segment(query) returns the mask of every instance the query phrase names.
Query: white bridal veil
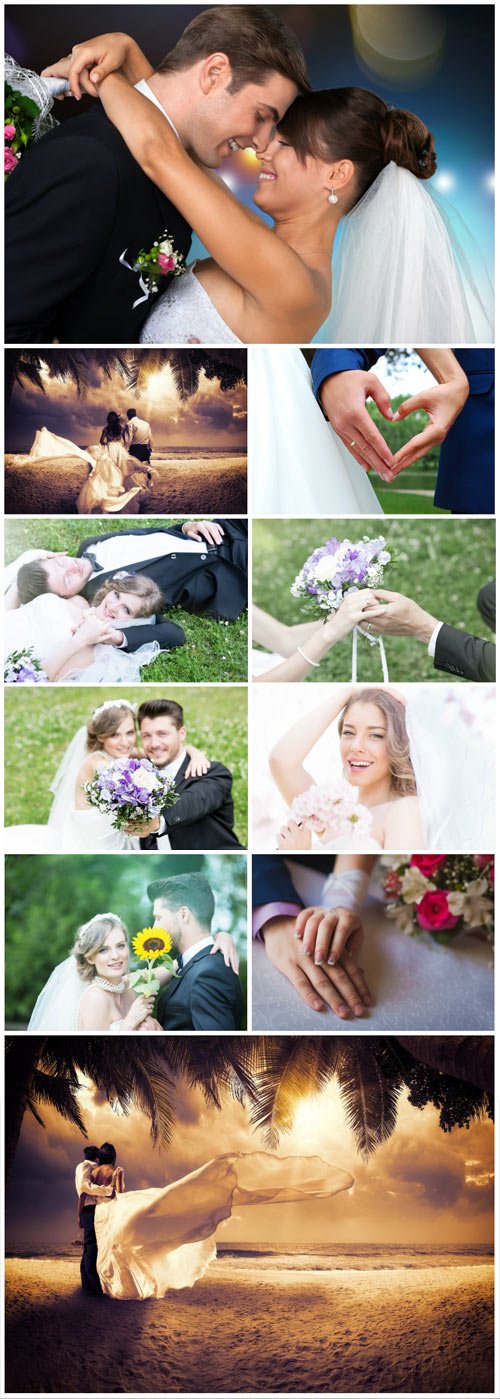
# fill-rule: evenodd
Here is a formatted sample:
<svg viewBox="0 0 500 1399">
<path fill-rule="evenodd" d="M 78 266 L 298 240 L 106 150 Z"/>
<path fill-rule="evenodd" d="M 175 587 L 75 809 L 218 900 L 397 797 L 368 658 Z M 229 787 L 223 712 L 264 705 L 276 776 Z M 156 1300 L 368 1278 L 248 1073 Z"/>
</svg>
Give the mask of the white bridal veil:
<svg viewBox="0 0 500 1399">
<path fill-rule="evenodd" d="M 480 252 L 459 214 L 426 184 L 407 170 L 390 161 L 359 202 L 342 221 L 333 255 L 333 308 L 322 336 L 341 344 L 490 344 L 493 339 L 493 292 Z"/>
<path fill-rule="evenodd" d="M 79 976 L 75 957 L 71 955 L 61 963 L 57 965 L 39 995 L 27 1027 L 29 1031 L 60 1033 L 76 1031 L 79 1002 L 86 988 Z"/>
</svg>

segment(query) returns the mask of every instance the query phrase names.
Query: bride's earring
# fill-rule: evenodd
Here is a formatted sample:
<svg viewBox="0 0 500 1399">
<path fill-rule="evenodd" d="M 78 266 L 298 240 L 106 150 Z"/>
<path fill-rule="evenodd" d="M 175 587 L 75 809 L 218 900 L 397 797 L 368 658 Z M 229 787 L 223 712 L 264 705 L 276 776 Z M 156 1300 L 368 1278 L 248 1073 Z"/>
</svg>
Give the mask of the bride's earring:
<svg viewBox="0 0 500 1399">
<path fill-rule="evenodd" d="M 329 204 L 334 205 L 338 202 L 338 196 L 333 188 L 328 195 L 328 200 Z"/>
</svg>

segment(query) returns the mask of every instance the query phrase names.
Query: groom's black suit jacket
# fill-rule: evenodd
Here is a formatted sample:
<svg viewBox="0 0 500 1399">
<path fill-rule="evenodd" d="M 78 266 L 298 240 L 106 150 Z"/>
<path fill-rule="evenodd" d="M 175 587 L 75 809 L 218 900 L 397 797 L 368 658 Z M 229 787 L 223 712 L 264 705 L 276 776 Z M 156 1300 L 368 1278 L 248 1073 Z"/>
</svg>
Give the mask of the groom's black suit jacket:
<svg viewBox="0 0 500 1399">
<path fill-rule="evenodd" d="M 202 777 L 186 779 L 185 774 L 190 759 L 187 755 L 175 778 L 175 785 L 178 796 L 177 802 L 162 811 L 171 845 L 173 850 L 192 850 L 242 848 L 233 828 L 234 810 L 232 795 L 232 775 L 225 766 L 217 762 L 212 762 L 208 772 Z M 157 849 L 156 834 L 140 839 L 141 849 Z"/>
<path fill-rule="evenodd" d="M 238 978 L 231 968 L 226 967 L 222 953 L 213 954 L 208 946 L 195 954 L 178 976 L 169 983 L 160 997 L 156 1015 L 165 1030 L 239 1030 L 241 1026 L 242 1006 L 242 989 Z"/>
<path fill-rule="evenodd" d="M 285 862 L 286 857 L 280 854 L 254 855 L 252 862 L 252 904 L 254 908 L 270 903 L 296 903 L 301 905 L 303 901 L 295 889 L 292 878 Z M 292 857 L 293 861 L 312 867 L 324 874 L 326 878 L 332 871 L 335 861 L 333 856 L 300 855 Z"/>
<path fill-rule="evenodd" d="M 248 528 L 246 520 L 221 520 L 216 521 L 225 529 L 223 543 L 200 553 L 176 553 L 128 565 L 124 563 L 122 568 L 98 572 L 86 585 L 83 594 L 90 603 L 103 583 L 120 571 L 143 575 L 153 579 L 162 590 L 168 608 L 177 606 L 195 614 L 205 614 L 213 617 L 235 620 L 247 605 L 247 568 Z M 124 629 L 130 651 L 151 640 L 157 639 L 162 649 L 182 644 L 184 640 L 184 631 L 172 622 L 161 621 L 154 626 L 147 624 Z M 133 528 L 119 535 L 125 539 L 130 535 L 147 536 L 152 533 L 166 533 L 180 539 L 185 539 L 180 526 L 166 527 L 160 525 L 149 528 Z M 86 538 L 78 547 L 76 556 L 80 557 L 99 543 L 116 538 L 116 534 L 108 534 Z"/>
<path fill-rule="evenodd" d="M 471 634 L 460 631 L 444 623 L 436 640 L 434 668 L 474 681 L 494 681 L 496 676 L 496 648 L 494 643 L 479 638 Z"/>
<path fill-rule="evenodd" d="M 133 303 L 142 296 L 138 276 L 120 265 L 119 258 L 127 248 L 126 260 L 132 265 L 141 247 L 148 251 L 167 229 L 178 252 L 188 255 L 192 231 L 179 213 L 144 174 L 130 154 L 119 132 L 109 121 L 99 104 L 94 104 L 88 112 L 67 120 L 32 146 L 6 183 L 6 267 L 5 290 L 6 340 L 11 343 L 49 343 L 53 340 L 80 345 L 116 344 L 125 346 L 137 343 L 143 321 L 156 299 L 154 295 L 133 310 Z"/>
</svg>

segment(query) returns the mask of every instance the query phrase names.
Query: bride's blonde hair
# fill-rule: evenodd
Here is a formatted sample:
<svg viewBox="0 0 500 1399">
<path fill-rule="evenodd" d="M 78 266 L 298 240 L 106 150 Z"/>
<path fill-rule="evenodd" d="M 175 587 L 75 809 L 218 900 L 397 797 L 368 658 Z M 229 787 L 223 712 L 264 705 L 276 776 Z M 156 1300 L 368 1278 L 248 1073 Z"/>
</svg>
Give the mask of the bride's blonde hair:
<svg viewBox="0 0 500 1399">
<path fill-rule="evenodd" d="M 95 593 L 92 603 L 93 608 L 99 606 L 109 592 L 113 591 L 137 596 L 142 600 L 142 604 L 139 616 L 144 618 L 165 612 L 166 604 L 164 596 L 154 580 L 141 574 L 125 575 L 110 579 Z"/>
<path fill-rule="evenodd" d="M 382 689 L 368 688 L 359 691 L 350 698 L 343 711 L 338 724 L 338 731 L 341 736 L 349 709 L 355 704 L 374 704 L 383 714 L 387 725 L 386 742 L 387 756 L 390 770 L 391 788 L 400 795 L 415 795 L 417 791 L 415 776 L 411 760 L 409 740 L 406 728 L 404 704 Z"/>
<path fill-rule="evenodd" d="M 112 913 L 96 914 L 88 923 L 80 926 L 75 943 L 72 949 L 72 954 L 76 959 L 78 975 L 83 981 L 92 982 L 96 974 L 94 963 L 95 956 L 103 947 L 110 932 L 116 928 L 121 928 L 128 944 L 128 936 L 126 926 L 120 918 Z"/>
</svg>

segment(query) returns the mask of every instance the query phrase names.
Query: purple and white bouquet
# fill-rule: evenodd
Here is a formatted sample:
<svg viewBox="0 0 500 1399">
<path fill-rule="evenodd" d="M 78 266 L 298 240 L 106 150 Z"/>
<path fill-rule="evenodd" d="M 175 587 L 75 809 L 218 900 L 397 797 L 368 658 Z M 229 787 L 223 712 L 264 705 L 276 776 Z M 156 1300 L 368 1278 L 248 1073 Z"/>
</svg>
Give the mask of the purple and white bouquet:
<svg viewBox="0 0 500 1399">
<path fill-rule="evenodd" d="M 290 589 L 291 595 L 305 601 L 304 610 L 313 612 L 315 616 L 322 613 L 330 614 L 338 609 L 347 593 L 359 589 L 380 587 L 383 582 L 385 568 L 394 562 L 394 556 L 386 547 L 386 539 L 382 536 L 372 539 L 366 536 L 356 542 L 345 539 L 341 541 L 334 537 L 330 538 L 307 558 Z"/>
<path fill-rule="evenodd" d="M 49 678 L 35 655 L 32 647 L 10 653 L 5 662 L 4 671 L 4 683 L 24 684 L 29 683 L 49 683 Z"/>
<path fill-rule="evenodd" d="M 327 831 L 329 841 L 342 841 L 350 842 L 368 834 L 372 826 L 372 817 L 368 809 L 358 802 L 358 790 L 342 778 L 335 784 L 313 785 L 293 799 L 291 814 L 295 821 L 304 825 L 315 834 L 322 835 Z"/>
<path fill-rule="evenodd" d="M 139 828 L 149 823 L 167 806 L 172 806 L 178 799 L 174 779 L 159 772 L 149 760 L 132 758 L 115 760 L 105 767 L 101 767 L 92 779 L 84 785 L 84 790 L 91 805 L 113 818 L 111 823 L 114 828 L 120 831 L 134 825 Z"/>
</svg>

